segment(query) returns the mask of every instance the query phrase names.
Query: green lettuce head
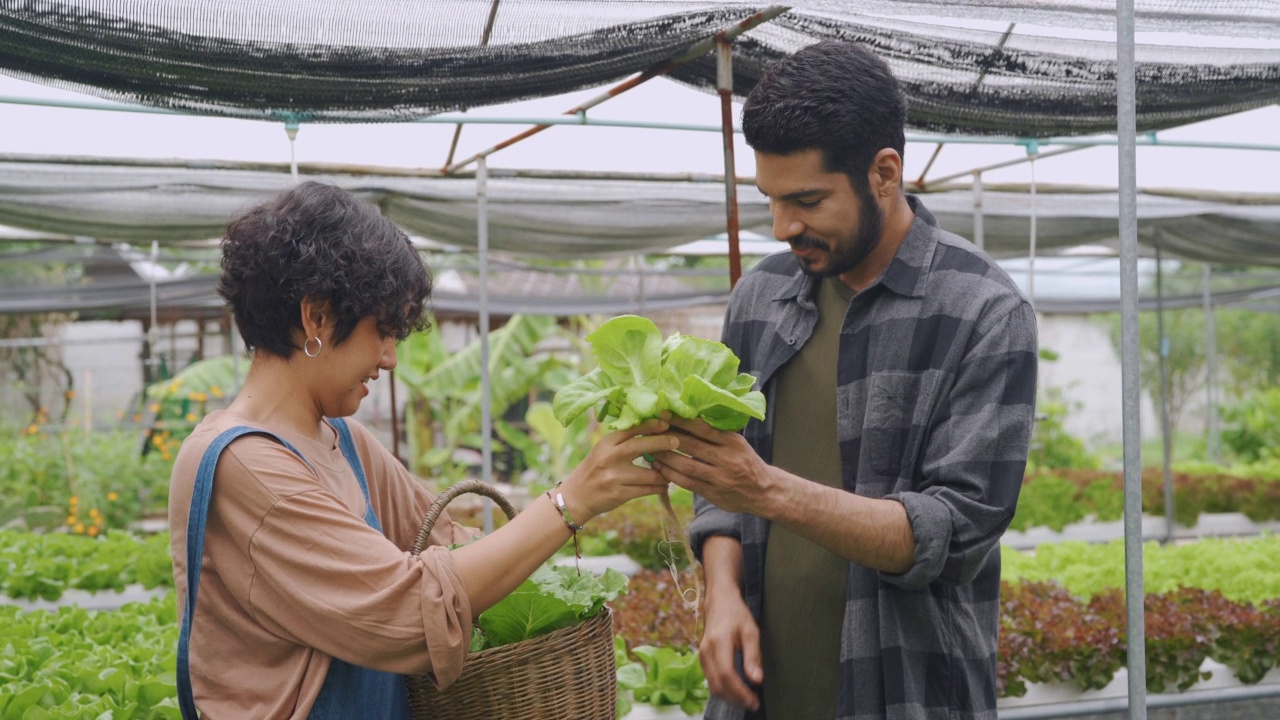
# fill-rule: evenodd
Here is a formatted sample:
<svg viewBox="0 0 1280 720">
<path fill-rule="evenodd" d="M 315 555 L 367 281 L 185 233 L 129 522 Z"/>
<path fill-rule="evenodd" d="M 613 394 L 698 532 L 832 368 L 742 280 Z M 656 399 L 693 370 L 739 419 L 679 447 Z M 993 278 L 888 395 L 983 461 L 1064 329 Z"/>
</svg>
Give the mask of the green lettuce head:
<svg viewBox="0 0 1280 720">
<path fill-rule="evenodd" d="M 554 398 L 553 407 L 557 420 L 566 425 L 587 409 L 598 406 L 597 417 L 610 430 L 628 429 L 667 410 L 686 419 L 699 418 L 721 430 L 738 431 L 752 418 L 764 420 L 765 399 L 762 393 L 752 389 L 756 379 L 748 373 L 738 373 L 739 360 L 730 349 L 721 343 L 674 333 L 664 341 L 658 328 L 649 320 L 639 316 L 625 315 L 610 319 L 587 337 L 599 366 L 582 378 L 562 388 Z"/>
</svg>

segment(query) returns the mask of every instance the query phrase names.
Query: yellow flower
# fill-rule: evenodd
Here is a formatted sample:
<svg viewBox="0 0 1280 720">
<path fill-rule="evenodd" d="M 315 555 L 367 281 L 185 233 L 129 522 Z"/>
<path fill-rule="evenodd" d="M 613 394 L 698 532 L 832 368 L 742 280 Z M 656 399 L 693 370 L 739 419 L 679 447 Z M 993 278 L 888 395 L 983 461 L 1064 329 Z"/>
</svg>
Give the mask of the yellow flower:
<svg viewBox="0 0 1280 720">
<path fill-rule="evenodd" d="M 133 417 L 133 422 L 137 423 L 142 421 L 142 417 L 140 413 L 135 413 Z"/>
<path fill-rule="evenodd" d="M 151 412 L 155 413 L 159 412 L 160 408 L 160 403 L 152 403 L 149 408 Z"/>
<path fill-rule="evenodd" d="M 210 393 L 216 398 L 223 398 L 223 393 L 219 386 L 214 385 L 210 387 Z"/>
<path fill-rule="evenodd" d="M 161 456 L 164 461 L 168 461 L 172 460 L 172 456 L 168 451 L 164 451 Z"/>
<path fill-rule="evenodd" d="M 203 402 L 207 401 L 208 397 L 207 393 L 199 392 L 194 392 L 189 395 L 190 399 L 197 402 Z"/>
<path fill-rule="evenodd" d="M 79 501 L 78 497 L 73 495 L 69 499 L 69 503 L 73 506 L 77 505 Z"/>
<path fill-rule="evenodd" d="M 91 536 L 97 536 L 99 533 L 99 528 L 96 524 L 88 529 L 88 534 Z"/>
<path fill-rule="evenodd" d="M 194 423 L 198 421 L 198 416 L 194 413 L 188 413 L 185 419 L 189 422 Z"/>
<path fill-rule="evenodd" d="M 164 440 L 161 434 L 154 434 L 151 439 L 152 444 L 158 447 L 162 446 Z"/>
<path fill-rule="evenodd" d="M 66 524 L 69 526 L 73 526 L 77 523 L 77 519 L 75 515 L 70 515 L 67 517 Z"/>
<path fill-rule="evenodd" d="M 74 390 L 70 390 L 65 391 L 64 395 L 66 399 L 70 399 L 74 398 L 75 394 Z"/>
<path fill-rule="evenodd" d="M 74 532 L 77 534 L 83 534 L 85 531 L 85 525 L 82 523 L 78 523 L 75 525 Z"/>
<path fill-rule="evenodd" d="M 27 429 L 27 434 L 34 435 L 38 433 L 38 426 L 32 423 Z"/>
<path fill-rule="evenodd" d="M 118 500 L 118 493 L 112 491 L 107 494 L 107 501 L 114 502 Z"/>
<path fill-rule="evenodd" d="M 96 520 L 100 517 L 100 511 L 96 508 L 92 508 L 89 512 L 90 517 Z"/>
</svg>

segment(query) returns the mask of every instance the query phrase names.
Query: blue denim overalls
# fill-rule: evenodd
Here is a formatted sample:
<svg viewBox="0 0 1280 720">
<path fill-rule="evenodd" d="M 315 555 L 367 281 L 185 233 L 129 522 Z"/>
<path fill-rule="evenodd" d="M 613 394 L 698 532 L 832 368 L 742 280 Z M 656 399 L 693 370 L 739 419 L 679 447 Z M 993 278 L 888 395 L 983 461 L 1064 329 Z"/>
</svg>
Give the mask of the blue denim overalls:
<svg viewBox="0 0 1280 720">
<path fill-rule="evenodd" d="M 221 453 L 232 441 L 245 434 L 262 434 L 274 439 L 299 456 L 305 463 L 310 464 L 297 448 L 270 432 L 246 426 L 239 426 L 221 433 L 208 448 L 201 459 L 193 492 L 187 531 L 187 595 L 178 646 L 177 675 L 179 702 L 184 720 L 194 720 L 198 717 L 192 694 L 189 664 L 191 621 L 195 608 L 202 564 L 205 532 L 216 464 Z M 310 720 L 392 719 L 408 720 L 410 713 L 404 677 L 397 674 L 377 671 L 353 665 L 334 657 L 319 695 L 309 715 Z M 381 525 L 372 508 L 366 478 L 348 427 L 342 419 L 329 419 L 330 424 L 338 431 L 341 450 L 354 472 L 366 501 L 365 522 L 380 533 Z"/>
</svg>

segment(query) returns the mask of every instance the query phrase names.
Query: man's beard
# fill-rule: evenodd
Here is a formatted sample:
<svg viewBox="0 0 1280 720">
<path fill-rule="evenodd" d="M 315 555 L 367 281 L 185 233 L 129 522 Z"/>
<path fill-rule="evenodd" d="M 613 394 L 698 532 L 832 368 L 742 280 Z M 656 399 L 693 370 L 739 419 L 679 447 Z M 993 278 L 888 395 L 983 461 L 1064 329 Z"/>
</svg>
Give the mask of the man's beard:
<svg viewBox="0 0 1280 720">
<path fill-rule="evenodd" d="M 861 205 L 858 227 L 852 233 L 840 239 L 835 248 L 825 241 L 803 234 L 791 239 L 790 243 L 793 249 L 812 248 L 825 252 L 828 260 L 827 266 L 819 271 L 813 269 L 802 258 L 800 264 L 804 273 L 817 277 L 836 277 L 852 269 L 862 262 L 879 244 L 883 228 L 883 214 L 868 188 L 854 187 Z"/>
</svg>

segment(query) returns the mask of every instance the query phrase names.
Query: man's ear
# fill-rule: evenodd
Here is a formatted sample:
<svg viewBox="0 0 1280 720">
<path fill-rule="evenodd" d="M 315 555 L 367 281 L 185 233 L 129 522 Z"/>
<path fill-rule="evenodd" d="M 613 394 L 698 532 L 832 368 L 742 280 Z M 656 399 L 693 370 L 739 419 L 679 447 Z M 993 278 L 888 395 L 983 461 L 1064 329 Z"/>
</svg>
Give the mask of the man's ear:
<svg viewBox="0 0 1280 720">
<path fill-rule="evenodd" d="M 900 191 L 902 180 L 902 159 L 898 152 L 891 148 L 883 148 L 875 156 L 868 171 L 868 179 L 871 192 L 877 198 L 888 197 Z"/>
</svg>

